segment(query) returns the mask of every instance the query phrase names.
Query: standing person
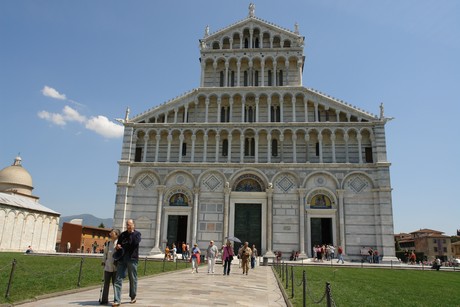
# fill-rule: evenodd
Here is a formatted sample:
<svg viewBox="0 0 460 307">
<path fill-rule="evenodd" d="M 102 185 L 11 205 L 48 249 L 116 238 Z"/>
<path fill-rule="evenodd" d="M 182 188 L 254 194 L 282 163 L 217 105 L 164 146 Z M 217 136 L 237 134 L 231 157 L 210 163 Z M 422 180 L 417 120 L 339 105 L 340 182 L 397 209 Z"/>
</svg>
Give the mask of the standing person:
<svg viewBox="0 0 460 307">
<path fill-rule="evenodd" d="M 223 247 L 222 256 L 222 260 L 224 263 L 224 270 L 223 275 L 229 275 L 230 271 L 231 264 L 234 255 L 233 248 L 230 241 L 227 241 L 225 246 Z"/>
<path fill-rule="evenodd" d="M 252 253 L 252 251 L 250 247 L 249 249 L 248 242 L 245 242 L 242 249 L 242 253 L 241 257 L 242 261 L 243 274 L 244 274 L 248 275 L 249 267 L 249 259 Z"/>
<path fill-rule="evenodd" d="M 338 253 L 337 262 L 338 264 L 341 260 L 343 265 L 344 264 L 343 253 L 343 248 L 340 246 L 339 246 L 337 251 Z"/>
<path fill-rule="evenodd" d="M 71 244 L 68 240 L 66 247 L 67 249 L 67 253 L 70 253 L 71 248 Z"/>
<path fill-rule="evenodd" d="M 186 246 L 185 242 L 182 242 L 181 250 L 182 254 L 182 259 L 185 260 L 186 258 L 186 250 L 187 246 Z"/>
<path fill-rule="evenodd" d="M 191 255 L 190 260 L 192 263 L 192 273 L 198 273 L 198 267 L 200 263 L 200 249 L 199 249 L 197 244 L 195 242 L 194 246 L 191 251 Z"/>
<path fill-rule="evenodd" d="M 175 244 L 173 242 L 171 252 L 173 260 L 173 262 L 176 262 L 177 254 L 177 249 Z"/>
<path fill-rule="evenodd" d="M 126 276 L 126 272 L 128 272 L 129 282 L 129 295 L 131 299 L 130 303 L 132 304 L 136 302 L 137 286 L 137 270 L 139 255 L 139 244 L 141 241 L 141 233 L 135 230 L 134 220 L 128 219 L 126 223 L 127 230 L 121 233 L 117 241 L 116 250 L 124 254 L 118 262 L 117 269 L 117 275 L 114 287 L 115 299 L 112 306 L 120 306 L 121 302 L 121 293 L 123 280 Z"/>
<path fill-rule="evenodd" d="M 186 243 L 186 259 L 188 259 L 190 255 L 190 247 L 189 243 Z"/>
<path fill-rule="evenodd" d="M 214 267 L 216 259 L 218 254 L 218 250 L 217 246 L 214 245 L 214 241 L 212 240 L 211 240 L 207 249 L 206 258 L 207 256 L 208 268 L 208 274 L 212 273 L 213 275 L 214 273 Z"/>
<path fill-rule="evenodd" d="M 104 261 L 101 263 L 104 267 L 104 280 L 102 296 L 100 302 L 103 305 L 108 304 L 109 287 L 111 282 L 114 287 L 116 277 L 117 267 L 114 262 L 113 255 L 115 251 L 115 247 L 117 243 L 117 240 L 120 234 L 120 230 L 116 229 L 112 229 L 109 235 L 110 240 L 107 243 L 104 248 Z"/>
<path fill-rule="evenodd" d="M 237 255 L 239 262 L 239 268 L 241 268 L 242 264 L 242 257 L 243 247 L 244 247 L 242 244 L 238 250 L 238 255 Z"/>
<path fill-rule="evenodd" d="M 256 265 L 256 260 L 258 256 L 258 252 L 256 248 L 255 244 L 252 245 L 251 262 L 251 269 L 254 269 Z"/>
</svg>

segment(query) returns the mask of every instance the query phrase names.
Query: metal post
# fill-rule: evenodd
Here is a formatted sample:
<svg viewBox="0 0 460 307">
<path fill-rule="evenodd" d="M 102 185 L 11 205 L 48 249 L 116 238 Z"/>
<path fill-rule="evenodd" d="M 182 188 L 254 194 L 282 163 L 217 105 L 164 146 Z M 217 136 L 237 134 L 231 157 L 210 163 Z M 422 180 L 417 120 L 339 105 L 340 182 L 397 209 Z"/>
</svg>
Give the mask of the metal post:
<svg viewBox="0 0 460 307">
<path fill-rule="evenodd" d="M 294 279 L 293 266 L 291 266 L 291 295 L 293 299 L 294 295 L 294 290 L 295 286 L 294 283 Z"/>
<path fill-rule="evenodd" d="M 13 278 L 14 273 L 17 261 L 15 260 L 17 259 L 13 259 L 12 266 L 8 283 L 7 288 L 5 295 L 5 298 L 9 298 L 9 293 L 11 285 Z"/>
<path fill-rule="evenodd" d="M 147 261 L 147 257 L 145 257 L 144 264 L 144 277 L 146 274 Z"/>
<path fill-rule="evenodd" d="M 84 261 L 84 259 L 82 256 L 81 260 L 79 272 L 78 281 L 77 286 L 80 287 L 81 285 L 82 269 Z"/>
<path fill-rule="evenodd" d="M 326 282 L 326 294 L 327 306 L 330 307 L 331 305 L 331 298 L 330 283 L 328 282 Z"/>
<path fill-rule="evenodd" d="M 288 289 L 289 284 L 289 280 L 288 275 L 289 277 L 288 271 L 288 267 L 287 262 L 285 267 L 286 279 L 286 289 Z"/>
<path fill-rule="evenodd" d="M 281 276 L 283 282 L 284 280 L 284 260 L 281 264 L 280 268 L 281 270 Z"/>
<path fill-rule="evenodd" d="M 303 307 L 306 307 L 306 272 L 304 269 L 303 272 L 302 282 L 303 288 Z"/>
</svg>

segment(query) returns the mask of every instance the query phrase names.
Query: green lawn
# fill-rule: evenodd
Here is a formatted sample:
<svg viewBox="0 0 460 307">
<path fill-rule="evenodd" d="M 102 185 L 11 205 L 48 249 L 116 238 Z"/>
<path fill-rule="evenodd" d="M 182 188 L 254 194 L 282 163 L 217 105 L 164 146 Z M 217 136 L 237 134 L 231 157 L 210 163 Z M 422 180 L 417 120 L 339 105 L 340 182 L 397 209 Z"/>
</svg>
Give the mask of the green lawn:
<svg viewBox="0 0 460 307">
<path fill-rule="evenodd" d="M 20 253 L 0 253 L 0 304 L 18 302 L 46 294 L 68 290 L 78 289 L 78 280 L 81 266 L 82 271 L 80 282 L 80 287 L 84 287 L 96 285 L 100 285 L 102 280 L 103 268 L 101 264 L 102 258 L 97 258 L 87 257 L 83 258 L 83 265 L 81 265 L 82 258 L 78 257 L 59 256 L 55 255 L 51 256 L 37 255 L 39 254 L 27 255 Z M 138 269 L 138 273 L 139 277 L 156 274 L 168 271 L 190 267 L 189 263 L 178 261 L 177 264 L 173 262 L 168 262 L 140 259 Z M 10 289 L 8 298 L 5 297 L 12 266 L 13 259 L 17 260 L 12 283 Z"/>
<path fill-rule="evenodd" d="M 326 281 L 331 284 L 332 297 L 337 306 L 456 306 L 460 306 L 460 272 L 448 272 L 429 270 L 422 271 L 414 270 L 380 269 L 314 266 L 295 266 L 294 271 L 294 277 L 295 291 L 294 298 L 291 298 L 291 270 L 288 266 L 289 285 L 286 291 L 294 306 L 303 306 L 302 292 L 303 288 L 301 284 L 303 271 L 306 270 L 307 288 L 307 305 L 311 306 L 313 302 L 321 299 L 325 291 Z M 325 300 L 318 306 L 327 306 Z M 282 283 L 285 288 L 285 278 Z"/>
</svg>

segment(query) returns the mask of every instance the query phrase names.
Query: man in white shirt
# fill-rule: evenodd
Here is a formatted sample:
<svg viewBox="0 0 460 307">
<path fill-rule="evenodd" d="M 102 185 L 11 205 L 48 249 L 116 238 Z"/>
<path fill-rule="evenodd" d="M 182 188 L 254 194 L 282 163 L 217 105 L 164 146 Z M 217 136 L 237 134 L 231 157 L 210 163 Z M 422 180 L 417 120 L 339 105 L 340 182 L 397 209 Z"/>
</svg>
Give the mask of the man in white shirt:
<svg viewBox="0 0 460 307">
<path fill-rule="evenodd" d="M 208 274 L 212 273 L 213 275 L 214 273 L 214 267 L 216 259 L 218 254 L 218 250 L 217 246 L 214 245 L 214 241 L 211 240 L 209 245 L 207 249 L 207 255 L 206 253 L 208 264 Z"/>
</svg>

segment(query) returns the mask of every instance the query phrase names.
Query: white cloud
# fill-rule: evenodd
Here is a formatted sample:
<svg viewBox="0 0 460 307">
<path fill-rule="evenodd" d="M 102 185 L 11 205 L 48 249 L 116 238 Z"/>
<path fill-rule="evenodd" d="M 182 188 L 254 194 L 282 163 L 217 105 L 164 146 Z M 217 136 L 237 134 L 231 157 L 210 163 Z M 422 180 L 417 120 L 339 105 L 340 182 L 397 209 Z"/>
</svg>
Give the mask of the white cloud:
<svg viewBox="0 0 460 307">
<path fill-rule="evenodd" d="M 87 129 L 95 132 L 107 138 L 117 138 L 122 137 L 124 128 L 116 123 L 112 122 L 106 117 L 101 115 L 88 119 L 82 115 L 76 110 L 66 105 L 61 113 L 51 113 L 47 111 L 41 111 L 37 114 L 39 118 L 46 120 L 56 125 L 61 126 L 65 126 L 69 122 L 76 122 L 82 124 Z"/>
<path fill-rule="evenodd" d="M 66 100 L 67 99 L 65 94 L 62 94 L 60 93 L 55 89 L 51 87 L 45 86 L 44 87 L 41 92 L 42 92 L 43 95 L 49 97 L 56 99 L 62 100 Z"/>
<path fill-rule="evenodd" d="M 123 127 L 108 120 L 108 118 L 104 116 L 98 115 L 100 116 L 93 117 L 89 119 L 86 123 L 85 127 L 90 130 L 94 131 L 99 134 L 105 137 L 110 138 L 117 138 L 122 136 L 124 128 Z"/>
<path fill-rule="evenodd" d="M 61 126 L 67 125 L 66 124 L 66 122 L 64 118 L 61 114 L 56 113 L 52 113 L 45 111 L 41 111 L 38 113 L 38 117 L 42 119 L 44 119 L 51 122 L 56 125 Z"/>
<path fill-rule="evenodd" d="M 63 114 L 66 120 L 70 121 L 74 121 L 82 123 L 86 121 L 86 117 L 79 114 L 79 112 L 71 107 L 66 105 L 63 110 Z"/>
</svg>

